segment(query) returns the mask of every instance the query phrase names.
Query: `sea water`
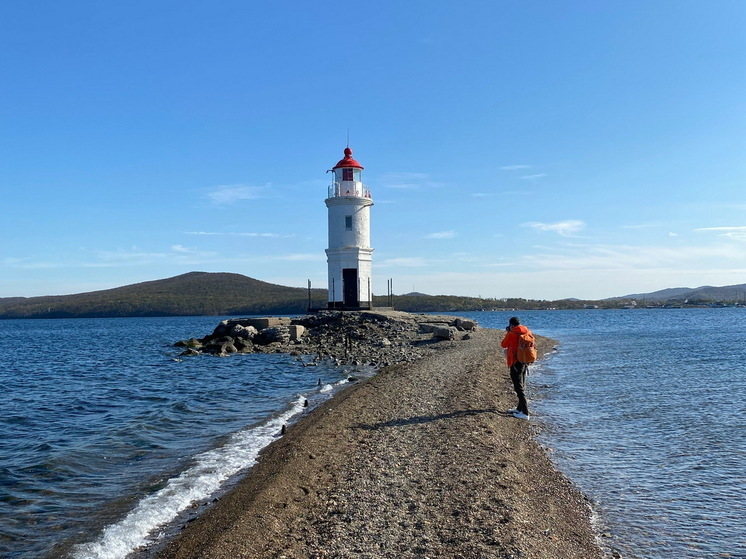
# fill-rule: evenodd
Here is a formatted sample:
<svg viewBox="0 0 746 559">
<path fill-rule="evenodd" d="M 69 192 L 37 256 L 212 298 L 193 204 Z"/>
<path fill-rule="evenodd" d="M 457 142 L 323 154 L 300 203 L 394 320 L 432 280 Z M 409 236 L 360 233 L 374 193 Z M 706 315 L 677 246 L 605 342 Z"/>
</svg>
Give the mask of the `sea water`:
<svg viewBox="0 0 746 559">
<path fill-rule="evenodd" d="M 260 449 L 281 435 L 282 426 L 305 412 L 307 399 L 312 407 L 345 382 L 352 369 L 310 365 L 310 359 L 282 354 L 180 357 L 181 349 L 172 346 L 176 340 L 209 334 L 221 319 L 212 317 L 0 321 L 0 558 L 122 558 L 137 548 L 154 541 L 179 517 L 194 512 L 254 463 Z M 369 373 L 356 369 L 357 377 Z"/>
<path fill-rule="evenodd" d="M 709 558 L 746 558 L 746 308 L 720 308 L 716 309 L 651 309 L 467 313 L 485 326 L 504 328 L 510 316 L 516 315 L 536 333 L 556 339 L 560 343 L 548 359 L 531 367 L 528 381 L 531 414 L 540 431 L 540 440 L 550 448 L 552 458 L 592 501 L 598 517 L 602 545 L 628 559 Z"/>
<path fill-rule="evenodd" d="M 326 397 L 350 373 L 330 367 L 307 367 L 288 355 L 206 356 L 180 358 L 174 341 L 211 332 L 219 317 L 0 321 L 0 558 L 123 558 L 133 549 L 158 537 L 176 517 L 198 508 L 254 463 L 258 449 L 278 437 L 282 425 L 303 411 L 302 402 Z M 557 352 L 532 367 L 528 379 L 531 420 L 556 463 L 592 501 L 604 545 L 630 559 L 746 557 L 746 420 L 745 309 L 637 309 L 607 310 L 460 313 L 475 318 L 482 326 L 503 329 L 514 313 L 535 332 L 558 340 Z"/>
</svg>

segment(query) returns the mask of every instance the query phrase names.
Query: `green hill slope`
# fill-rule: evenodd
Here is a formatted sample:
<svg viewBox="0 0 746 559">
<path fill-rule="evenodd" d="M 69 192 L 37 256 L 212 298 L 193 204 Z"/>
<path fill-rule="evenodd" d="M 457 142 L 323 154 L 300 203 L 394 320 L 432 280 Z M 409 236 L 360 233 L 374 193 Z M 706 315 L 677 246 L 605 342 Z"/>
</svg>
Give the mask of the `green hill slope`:
<svg viewBox="0 0 746 559">
<path fill-rule="evenodd" d="M 306 312 L 308 305 L 308 290 L 271 284 L 238 274 L 225 273 L 192 272 L 171 278 L 140 283 L 112 289 L 72 295 L 0 299 L 0 318 L 48 318 L 166 316 L 260 314 L 293 314 Z M 326 302 L 326 290 L 313 289 L 313 304 L 318 306 Z"/>
<path fill-rule="evenodd" d="M 162 316 L 228 316 L 262 314 L 305 314 L 308 309 L 308 290 L 272 284 L 234 273 L 192 272 L 175 277 L 140 283 L 112 289 L 72 295 L 24 298 L 20 297 L 0 298 L 0 319 L 35 318 L 72 318 Z M 516 299 L 487 299 L 459 296 L 429 295 L 418 293 L 391 296 L 373 296 L 374 307 L 384 307 L 392 304 L 395 309 L 412 312 L 458 312 L 480 310 L 504 310 L 579 309 L 590 303 L 601 308 L 617 308 L 632 298 L 656 302 L 658 295 L 664 300 L 689 298 L 690 304 L 724 301 L 743 305 L 746 300 L 746 284 L 723 287 L 680 288 L 601 301 L 588 301 L 569 299 L 556 301 Z M 312 289 L 311 307 L 326 308 L 327 289 Z"/>
</svg>

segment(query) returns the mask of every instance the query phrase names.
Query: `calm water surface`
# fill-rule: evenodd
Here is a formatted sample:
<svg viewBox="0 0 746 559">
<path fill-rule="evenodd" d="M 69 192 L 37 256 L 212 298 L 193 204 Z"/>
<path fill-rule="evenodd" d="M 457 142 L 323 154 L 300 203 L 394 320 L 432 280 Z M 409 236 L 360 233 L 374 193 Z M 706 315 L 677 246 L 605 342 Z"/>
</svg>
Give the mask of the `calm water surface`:
<svg viewBox="0 0 746 559">
<path fill-rule="evenodd" d="M 0 558 L 120 558 L 150 540 L 194 502 L 204 502 L 227 481 L 253 464 L 259 450 L 278 436 L 282 425 L 304 411 L 303 400 L 316 402 L 332 393 L 335 386 L 345 382 L 349 370 L 326 367 L 306 367 L 288 355 L 202 356 L 181 359 L 173 341 L 210 333 L 220 319 L 213 317 L 0 321 L 0 388 Z"/>
<path fill-rule="evenodd" d="M 504 327 L 509 316 L 516 314 L 537 333 L 559 340 L 558 352 L 533 369 L 529 379 L 533 418 L 542 424 L 541 441 L 554 450 L 553 458 L 594 502 L 602 523 L 603 543 L 620 551 L 624 558 L 677 558 L 746 557 L 746 309 L 638 309 L 473 314 L 484 326 Z"/>
</svg>

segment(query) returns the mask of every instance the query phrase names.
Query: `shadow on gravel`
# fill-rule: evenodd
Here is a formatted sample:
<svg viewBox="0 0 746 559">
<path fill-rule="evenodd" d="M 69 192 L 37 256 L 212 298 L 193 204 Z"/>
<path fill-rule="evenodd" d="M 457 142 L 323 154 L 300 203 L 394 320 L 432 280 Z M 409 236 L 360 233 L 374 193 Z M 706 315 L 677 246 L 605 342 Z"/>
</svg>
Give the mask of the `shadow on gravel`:
<svg viewBox="0 0 746 559">
<path fill-rule="evenodd" d="M 435 421 L 446 420 L 460 417 L 477 415 L 486 413 L 508 415 L 496 409 L 476 409 L 474 410 L 463 410 L 437 415 L 418 416 L 387 421 L 374 424 L 359 424 L 354 427 L 358 429 L 373 431 L 393 427 L 399 427 L 427 423 Z"/>
</svg>

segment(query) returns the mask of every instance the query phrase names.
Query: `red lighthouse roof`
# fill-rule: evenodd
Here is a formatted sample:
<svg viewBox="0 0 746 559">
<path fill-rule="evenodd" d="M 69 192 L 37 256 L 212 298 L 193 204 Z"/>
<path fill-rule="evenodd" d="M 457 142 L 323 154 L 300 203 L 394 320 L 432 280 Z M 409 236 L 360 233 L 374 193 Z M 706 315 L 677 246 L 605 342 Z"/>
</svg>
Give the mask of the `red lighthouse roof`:
<svg viewBox="0 0 746 559">
<path fill-rule="evenodd" d="M 337 163 L 332 170 L 339 168 L 354 168 L 365 169 L 356 160 L 352 158 L 352 150 L 347 146 L 344 151 L 344 158 Z"/>
</svg>

